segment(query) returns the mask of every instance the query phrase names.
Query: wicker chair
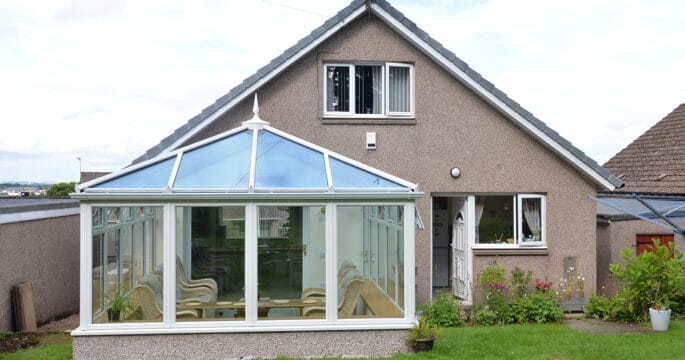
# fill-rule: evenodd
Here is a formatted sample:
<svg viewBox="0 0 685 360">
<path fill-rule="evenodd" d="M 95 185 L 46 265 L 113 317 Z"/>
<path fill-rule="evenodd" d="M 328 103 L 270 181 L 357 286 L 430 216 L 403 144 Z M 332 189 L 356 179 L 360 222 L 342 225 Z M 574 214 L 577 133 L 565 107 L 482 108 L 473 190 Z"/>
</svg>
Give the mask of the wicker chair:
<svg viewBox="0 0 685 360">
<path fill-rule="evenodd" d="M 153 289 L 146 285 L 139 285 L 126 295 L 134 311 L 128 316 L 128 319 L 144 320 L 149 321 L 161 321 L 163 317 L 163 313 L 159 304 L 161 297 L 157 296 L 153 290 Z M 199 318 L 199 314 L 197 310 L 182 310 L 176 312 L 178 318 Z"/>
<path fill-rule="evenodd" d="M 176 273 L 177 281 L 181 283 L 182 286 L 187 288 L 202 287 L 209 287 L 216 295 L 218 292 L 218 287 L 217 283 L 214 279 L 210 278 L 196 279 L 188 279 L 186 276 L 183 265 L 181 259 L 177 255 L 176 260 Z"/>
<path fill-rule="evenodd" d="M 361 289 L 364 283 L 364 281 L 356 269 L 352 271 L 348 271 L 340 282 L 340 288 L 338 292 L 338 318 L 348 318 L 353 316 L 361 295 Z M 315 306 L 313 307 L 305 307 L 302 314 L 306 317 L 323 317 L 325 313 L 325 306 Z"/>
<path fill-rule="evenodd" d="M 344 276 L 349 272 L 352 271 L 358 272 L 356 266 L 352 263 L 346 260 L 341 265 L 338 272 L 338 291 L 340 292 L 342 288 Z M 302 293 L 302 298 L 305 299 L 315 298 L 319 299 L 321 298 L 325 298 L 325 289 L 318 287 L 310 287 L 304 289 Z"/>
</svg>

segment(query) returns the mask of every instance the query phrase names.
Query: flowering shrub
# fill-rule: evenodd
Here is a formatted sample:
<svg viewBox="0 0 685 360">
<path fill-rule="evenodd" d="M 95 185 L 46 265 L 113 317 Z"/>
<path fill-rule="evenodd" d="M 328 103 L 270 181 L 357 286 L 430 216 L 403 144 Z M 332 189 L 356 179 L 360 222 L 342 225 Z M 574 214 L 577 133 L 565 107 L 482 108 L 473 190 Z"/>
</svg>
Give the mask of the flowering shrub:
<svg viewBox="0 0 685 360">
<path fill-rule="evenodd" d="M 552 285 L 552 282 L 545 281 L 541 281 L 539 278 L 535 278 L 535 291 L 538 293 L 548 293 L 548 292 Z"/>
<path fill-rule="evenodd" d="M 558 287 L 559 287 L 558 294 L 561 300 L 573 300 L 584 299 L 585 295 L 584 290 L 584 285 L 585 277 L 580 273 L 576 273 L 575 268 L 571 266 L 567 271 L 565 277 L 560 279 Z"/>
<path fill-rule="evenodd" d="M 473 312 L 475 322 L 482 325 L 535 322 L 539 323 L 559 321 L 563 314 L 559 307 L 557 301 L 549 291 L 553 283 L 536 279 L 534 293 L 529 293 L 531 272 L 526 272 L 516 267 L 511 273 L 511 278 L 507 278 L 504 267 L 493 262 L 478 276 L 478 289 L 474 293 L 474 303 Z"/>
</svg>

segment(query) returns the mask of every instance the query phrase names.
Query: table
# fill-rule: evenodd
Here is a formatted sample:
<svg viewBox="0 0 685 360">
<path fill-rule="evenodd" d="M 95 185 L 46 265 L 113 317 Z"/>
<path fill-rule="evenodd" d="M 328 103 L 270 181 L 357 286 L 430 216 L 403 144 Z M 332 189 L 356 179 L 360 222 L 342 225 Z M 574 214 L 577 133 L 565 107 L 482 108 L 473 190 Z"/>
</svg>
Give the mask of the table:
<svg viewBox="0 0 685 360">
<path fill-rule="evenodd" d="M 318 307 L 325 306 L 324 300 L 312 299 L 289 299 L 279 300 L 263 299 L 258 301 L 258 317 L 268 317 L 269 310 L 273 308 L 298 308 L 300 317 L 303 317 L 303 311 L 305 307 Z M 177 310 L 202 310 L 202 318 L 206 318 L 206 310 L 226 309 L 235 310 L 244 316 L 245 304 L 243 301 L 222 301 L 202 302 L 199 301 L 195 302 L 177 303 Z"/>
</svg>

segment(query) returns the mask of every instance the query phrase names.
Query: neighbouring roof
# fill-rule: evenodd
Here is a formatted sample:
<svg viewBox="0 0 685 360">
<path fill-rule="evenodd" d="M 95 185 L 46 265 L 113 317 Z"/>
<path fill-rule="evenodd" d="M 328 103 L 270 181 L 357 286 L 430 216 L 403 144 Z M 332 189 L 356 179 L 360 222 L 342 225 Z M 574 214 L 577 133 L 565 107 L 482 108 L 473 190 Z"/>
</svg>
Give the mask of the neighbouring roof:
<svg viewBox="0 0 685 360">
<path fill-rule="evenodd" d="M 68 199 L 40 198 L 33 198 L 29 199 L 21 198 L 16 199 L 0 199 L 0 224 L 10 223 L 73 215 L 79 214 L 80 209 L 78 200 Z"/>
<path fill-rule="evenodd" d="M 679 106 L 664 118 L 636 139 L 604 164 L 606 168 L 619 177 L 626 184 L 622 191 L 630 192 L 673 193 L 685 194 L 685 103 Z"/>
<path fill-rule="evenodd" d="M 267 198 L 287 196 L 299 198 L 310 197 L 322 198 L 349 197 L 411 198 L 421 196 L 416 185 L 305 141 L 269 126 L 268 122 L 259 119 L 257 102 L 255 97 L 255 115 L 251 120 L 243 122 L 242 126 L 131 167 L 78 186 L 73 197 L 78 198 L 137 196 L 142 198 L 198 196 L 221 196 L 228 193 L 233 197 L 262 197 Z"/>
<path fill-rule="evenodd" d="M 583 174 L 592 180 L 602 189 L 611 190 L 622 186 L 623 182 L 601 166 L 496 87 L 454 54 L 443 46 L 387 2 L 383 0 L 356 0 L 298 42 L 216 101 L 133 162 L 136 164 L 177 148 L 199 131 L 204 128 L 271 79 L 356 18 L 371 12 L 400 34 L 404 39 L 411 43 L 500 112 L 517 126 L 537 140 Z"/>
<path fill-rule="evenodd" d="M 108 172 L 94 172 L 90 171 L 92 172 L 81 172 L 80 175 L 80 179 L 79 184 L 81 184 L 98 178 L 106 175 L 110 173 Z"/>
</svg>

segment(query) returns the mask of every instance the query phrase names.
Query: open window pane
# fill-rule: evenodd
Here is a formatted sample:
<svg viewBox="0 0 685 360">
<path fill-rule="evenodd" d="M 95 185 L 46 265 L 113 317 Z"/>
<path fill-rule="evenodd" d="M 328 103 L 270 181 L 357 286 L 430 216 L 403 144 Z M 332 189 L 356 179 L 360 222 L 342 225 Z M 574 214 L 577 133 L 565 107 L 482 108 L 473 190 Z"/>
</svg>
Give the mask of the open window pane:
<svg viewBox="0 0 685 360">
<path fill-rule="evenodd" d="M 326 272 L 325 257 L 325 208 L 320 206 L 295 207 L 287 206 L 259 206 L 258 264 L 258 316 L 260 320 L 289 319 L 325 319 L 325 294 L 326 290 L 325 277 Z"/>
<path fill-rule="evenodd" d="M 476 203 L 475 219 L 476 227 L 476 243 L 483 244 L 515 244 L 514 233 L 514 209 L 513 196 L 476 196 Z"/>
<path fill-rule="evenodd" d="M 207 320 L 245 320 L 244 288 L 245 268 L 245 206 L 226 206 L 224 207 L 177 207 L 176 212 L 176 295 L 176 321 L 196 321 L 200 318 Z"/>
<path fill-rule="evenodd" d="M 93 225 L 92 314 L 94 323 L 146 321 L 162 321 L 162 286 L 160 278 L 152 270 L 161 263 L 163 234 L 162 207 L 137 208 L 125 207 L 103 207 L 92 209 Z"/>
<path fill-rule="evenodd" d="M 404 251 L 403 225 L 398 216 L 403 213 L 403 206 L 338 206 L 337 211 L 337 270 L 338 318 L 366 318 L 370 317 L 387 318 L 398 318 L 404 316 Z"/>
<path fill-rule="evenodd" d="M 389 112 L 402 112 L 407 113 L 411 111 L 411 99 L 410 68 L 408 67 L 389 66 L 388 77 L 388 95 L 389 93 L 388 102 Z"/>
<path fill-rule="evenodd" d="M 542 243 L 543 239 L 542 207 L 542 197 L 530 197 L 521 195 L 520 198 L 520 216 L 521 230 L 519 242 L 522 245 L 533 245 Z"/>
<path fill-rule="evenodd" d="M 382 75 L 383 67 L 379 65 L 357 65 L 355 68 L 355 114 L 383 114 L 382 104 L 383 100 L 382 83 Z"/>
<path fill-rule="evenodd" d="M 347 66 L 326 66 L 326 112 L 350 112 L 350 91 L 349 87 L 350 75 L 350 68 Z"/>
</svg>

